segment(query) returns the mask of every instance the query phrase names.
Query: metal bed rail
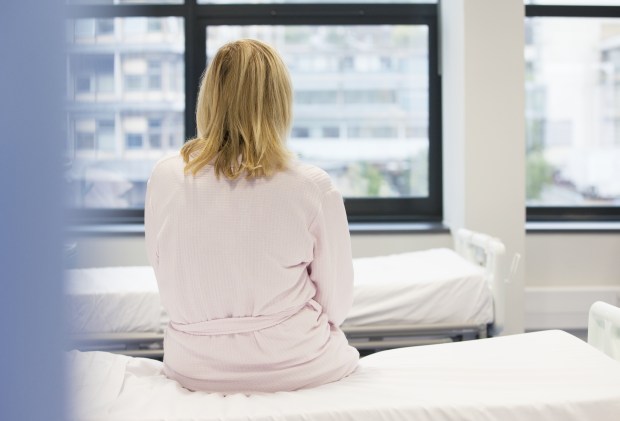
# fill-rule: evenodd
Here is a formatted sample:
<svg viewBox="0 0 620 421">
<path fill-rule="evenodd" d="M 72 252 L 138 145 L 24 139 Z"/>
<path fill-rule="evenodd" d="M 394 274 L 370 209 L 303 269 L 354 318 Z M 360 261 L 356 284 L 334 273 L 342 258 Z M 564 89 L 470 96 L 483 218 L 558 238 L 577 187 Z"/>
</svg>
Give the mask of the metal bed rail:
<svg viewBox="0 0 620 421">
<path fill-rule="evenodd" d="M 604 302 L 598 301 L 592 305 L 589 312 L 588 335 L 588 343 L 606 354 L 620 362 L 620 308 Z"/>
</svg>

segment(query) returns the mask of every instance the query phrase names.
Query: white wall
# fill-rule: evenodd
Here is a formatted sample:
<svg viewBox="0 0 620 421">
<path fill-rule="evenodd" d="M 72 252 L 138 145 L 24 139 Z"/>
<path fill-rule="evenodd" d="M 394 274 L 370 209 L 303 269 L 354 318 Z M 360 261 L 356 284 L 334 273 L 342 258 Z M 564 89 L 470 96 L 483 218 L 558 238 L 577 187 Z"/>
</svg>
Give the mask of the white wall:
<svg viewBox="0 0 620 421">
<path fill-rule="evenodd" d="M 534 233 L 526 236 L 525 249 L 528 259 L 525 269 L 525 287 L 581 287 L 620 286 L 620 234 L 567 233 L 553 234 Z M 102 235 L 87 236 L 81 235 L 76 238 L 77 245 L 77 253 L 72 263 L 76 267 L 126 266 L 148 265 L 144 244 L 144 238 L 139 235 Z M 452 247 L 452 240 L 450 234 L 352 234 L 353 257 L 363 257 L 440 247 Z"/>
<path fill-rule="evenodd" d="M 501 284 L 510 300 L 506 301 L 505 308 L 496 308 L 496 324 L 503 327 L 504 333 L 518 333 L 524 331 L 524 277 L 523 264 L 513 273 L 508 274 L 513 256 L 521 256 L 521 261 L 525 262 L 525 113 L 524 8 L 522 0 L 444 0 L 441 4 L 443 139 L 443 162 L 444 210 L 445 223 L 453 229 L 464 227 L 500 238 L 506 247 L 507 258 L 502 263 L 503 279 L 511 279 L 510 284 Z"/>
<path fill-rule="evenodd" d="M 565 233 L 549 234 L 535 233 L 527 236 L 526 245 L 526 251 L 528 258 L 526 269 L 526 285 L 533 287 L 584 287 L 613 286 L 620 287 L 620 233 Z"/>
<path fill-rule="evenodd" d="M 78 268 L 112 266 L 131 266 L 148 265 L 145 249 L 144 239 L 142 235 L 92 235 L 88 236 L 83 234 L 74 238 L 77 245 L 77 252 L 70 265 Z M 453 246 L 452 239 L 449 234 L 352 234 L 352 249 L 354 257 L 366 257 L 397 253 L 401 252 Z"/>
</svg>

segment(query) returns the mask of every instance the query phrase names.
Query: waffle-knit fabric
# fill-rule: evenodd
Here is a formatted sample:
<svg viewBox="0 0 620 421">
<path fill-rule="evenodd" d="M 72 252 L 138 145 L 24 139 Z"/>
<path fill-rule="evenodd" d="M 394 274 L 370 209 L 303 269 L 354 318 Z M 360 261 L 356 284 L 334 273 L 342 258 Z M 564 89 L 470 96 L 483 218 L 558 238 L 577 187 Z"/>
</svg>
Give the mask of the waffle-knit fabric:
<svg viewBox="0 0 620 421">
<path fill-rule="evenodd" d="M 155 167 L 148 184 L 145 208 L 145 226 L 147 253 L 156 275 L 162 302 L 171 319 L 164 339 L 164 364 L 166 374 L 189 389 L 228 393 L 285 391 L 311 387 L 338 380 L 352 372 L 357 365 L 358 352 L 348 345 L 346 338 L 339 328 L 351 306 L 353 289 L 353 274 L 350 239 L 342 197 L 323 170 L 295 161 L 287 169 L 267 178 L 229 180 L 222 176 L 218 179 L 209 165 L 196 176 L 184 175 L 184 163 L 180 154 L 161 160 Z"/>
</svg>

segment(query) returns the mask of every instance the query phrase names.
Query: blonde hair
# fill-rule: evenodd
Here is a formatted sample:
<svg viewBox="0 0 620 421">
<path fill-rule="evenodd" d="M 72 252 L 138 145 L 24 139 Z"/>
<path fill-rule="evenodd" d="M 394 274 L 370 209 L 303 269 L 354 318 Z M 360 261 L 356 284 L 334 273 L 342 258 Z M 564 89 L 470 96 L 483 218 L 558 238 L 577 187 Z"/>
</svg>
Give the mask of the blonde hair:
<svg viewBox="0 0 620 421">
<path fill-rule="evenodd" d="M 286 167 L 291 155 L 285 144 L 292 117 L 292 88 L 287 68 L 275 50 L 264 42 L 248 39 L 227 43 L 219 49 L 201 81 L 196 110 L 197 137 L 187 142 L 180 150 L 185 162 L 185 172 L 195 175 L 207 164 L 212 164 L 218 178 L 222 174 L 229 179 L 235 179 L 245 172 L 247 178 L 269 176 Z"/>
</svg>

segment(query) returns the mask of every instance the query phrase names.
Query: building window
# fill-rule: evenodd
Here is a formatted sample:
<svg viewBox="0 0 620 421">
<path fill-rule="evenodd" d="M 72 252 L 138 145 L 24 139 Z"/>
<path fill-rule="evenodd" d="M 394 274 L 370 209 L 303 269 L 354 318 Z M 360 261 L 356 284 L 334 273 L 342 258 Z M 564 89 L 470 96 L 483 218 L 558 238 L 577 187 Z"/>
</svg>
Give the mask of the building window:
<svg viewBox="0 0 620 421">
<path fill-rule="evenodd" d="M 322 137 L 327 138 L 339 138 L 340 136 L 340 131 L 339 127 L 335 126 L 327 126 L 322 128 Z"/>
<path fill-rule="evenodd" d="M 148 120 L 149 136 L 149 147 L 153 149 L 158 149 L 162 147 L 162 120 L 160 119 L 152 118 Z"/>
<path fill-rule="evenodd" d="M 162 65 L 161 61 L 155 60 L 148 60 L 148 89 L 152 91 L 158 91 L 162 90 Z"/>
<path fill-rule="evenodd" d="M 99 151 L 104 151 L 111 152 L 115 151 L 116 146 L 115 141 L 115 123 L 113 119 L 101 119 L 97 121 L 97 147 Z"/>
<path fill-rule="evenodd" d="M 78 53 L 70 54 L 69 61 L 69 76 L 74 82 L 74 95 L 87 94 L 104 94 L 113 92 L 114 88 L 114 56 L 107 53 L 101 53 L 93 54 L 81 51 Z"/>
<path fill-rule="evenodd" d="M 126 145 L 127 149 L 141 149 L 143 146 L 143 136 L 142 134 L 134 133 L 127 133 L 126 136 Z"/>
<path fill-rule="evenodd" d="M 97 19 L 96 24 L 96 28 L 98 36 L 99 35 L 109 35 L 114 33 L 114 20 L 112 19 Z"/>
<path fill-rule="evenodd" d="M 162 32 L 162 20 L 157 18 L 153 19 L 149 18 L 147 21 L 147 32 L 152 33 L 158 33 Z"/>
<path fill-rule="evenodd" d="M 75 21 L 74 30 L 73 34 L 76 40 L 78 39 L 91 38 L 95 37 L 95 19 L 81 19 Z"/>
<path fill-rule="evenodd" d="M 597 219 L 620 218 L 620 146 L 617 141 L 617 126 L 613 123 L 620 111 L 620 7 L 602 9 L 595 6 L 582 9 L 569 6 L 554 7 L 539 5 L 526 8 L 526 127 L 527 143 L 526 162 L 528 219 Z M 575 12 L 587 12 L 588 16 L 578 17 Z M 608 17 L 611 9 L 615 9 L 615 17 Z"/>
<path fill-rule="evenodd" d="M 294 138 L 308 138 L 310 135 L 310 129 L 307 127 L 305 127 L 296 126 L 292 128 L 291 133 L 291 137 Z"/>
<path fill-rule="evenodd" d="M 396 93 L 394 90 L 378 89 L 376 90 L 350 90 L 344 92 L 344 102 L 347 104 L 387 104 L 396 102 Z"/>
<path fill-rule="evenodd" d="M 87 93 L 92 91 L 91 77 L 89 76 L 77 76 L 75 80 L 76 80 L 75 85 L 75 89 L 77 93 Z"/>
<path fill-rule="evenodd" d="M 240 26 L 230 25 L 206 26 L 207 61 L 224 43 L 241 38 L 259 38 L 276 47 L 291 71 L 296 108 L 291 137 L 290 147 L 307 162 L 321 166 L 328 172 L 343 195 L 349 199 L 416 199 L 430 201 L 429 164 L 419 165 L 420 160 L 429 159 L 429 54 L 430 31 L 427 25 L 342 25 Z M 418 69 L 397 69 L 391 65 L 403 57 L 426 62 Z M 412 121 L 418 121 L 425 127 L 424 136 L 410 137 L 406 128 Z M 337 123 L 330 127 L 325 127 L 325 121 Z M 346 135 L 340 132 L 340 126 L 347 128 Z M 426 98 L 428 102 L 415 102 L 419 98 Z M 353 205 L 356 201 L 348 200 Z"/>
<path fill-rule="evenodd" d="M 95 134 L 91 132 L 76 132 L 76 141 L 75 146 L 77 150 L 95 150 Z"/>
<path fill-rule="evenodd" d="M 330 104 L 334 104 L 338 102 L 338 90 L 310 90 L 306 91 L 302 90 L 296 90 L 294 98 L 295 103 L 299 105 L 313 105 Z"/>
<path fill-rule="evenodd" d="M 194 137 L 197 88 L 205 66 L 223 43 L 240 38 L 262 39 L 277 48 L 288 66 L 293 81 L 295 110 L 289 145 L 302 159 L 326 169 L 345 197 L 349 220 L 441 220 L 440 91 L 438 65 L 436 4 L 385 3 L 380 9 L 369 5 L 361 16 L 359 4 L 305 4 L 293 2 L 268 6 L 276 15 L 264 14 L 264 4 L 245 4 L 243 23 L 231 12 L 238 7 L 227 1 L 213 0 L 195 3 L 172 0 L 180 6 L 161 4 L 154 6 L 135 0 L 140 6 L 141 17 L 127 17 L 128 8 L 116 3 L 103 7 L 67 6 L 79 18 L 70 20 L 69 56 L 109 57 L 104 73 L 91 67 L 68 69 L 73 81 L 70 88 L 81 95 L 70 95 L 69 119 L 105 114 L 105 118 L 96 117 L 94 147 L 105 152 L 94 159 L 86 154 L 74 162 L 75 170 L 70 172 L 78 189 L 85 184 L 81 178 L 88 174 L 88 185 L 97 184 L 100 175 L 102 186 L 114 179 L 120 193 L 106 202 L 102 195 L 95 200 L 76 200 L 75 207 L 96 207 L 125 209 L 138 215 L 144 204 L 144 187 L 153 164 L 166 154 L 178 150 L 184 140 Z M 191 28 L 191 39 L 185 39 L 185 27 Z M 90 192 L 84 191 L 71 196 L 85 198 Z M 416 126 L 416 137 L 407 127 Z"/>
<path fill-rule="evenodd" d="M 125 82 L 125 89 L 128 91 L 140 91 L 144 90 L 144 76 L 140 75 L 129 74 L 125 76 L 124 80 Z"/>
</svg>

